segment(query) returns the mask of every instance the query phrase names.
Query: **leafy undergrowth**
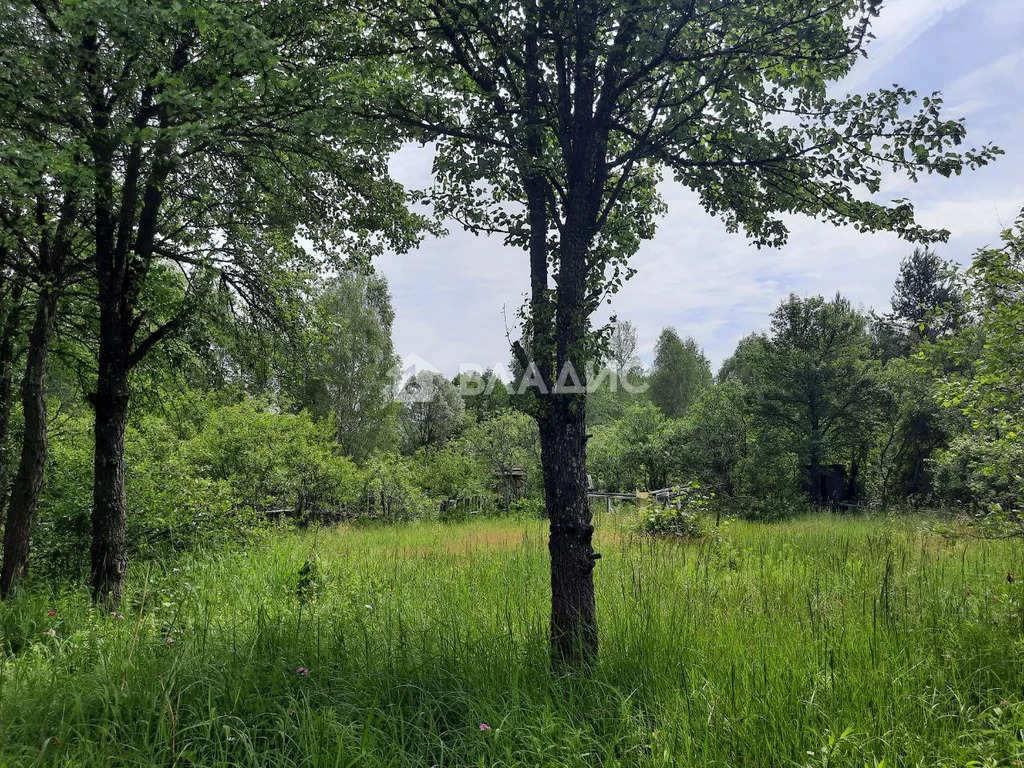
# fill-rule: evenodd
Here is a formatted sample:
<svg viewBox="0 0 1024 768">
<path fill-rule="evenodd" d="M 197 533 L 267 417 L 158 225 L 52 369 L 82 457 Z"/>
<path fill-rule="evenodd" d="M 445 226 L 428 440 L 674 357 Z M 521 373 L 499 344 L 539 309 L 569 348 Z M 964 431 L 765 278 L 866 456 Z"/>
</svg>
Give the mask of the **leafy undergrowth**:
<svg viewBox="0 0 1024 768">
<path fill-rule="evenodd" d="M 215 556 L 132 572 L 129 596 L 118 615 L 92 609 L 86 591 L 52 596 L 37 588 L 0 609 L 0 765 L 29 766 L 850 766 L 1020 765 L 1024 749 L 1021 585 L 1007 576 L 1020 568 L 1020 548 L 1012 542 L 947 542 L 906 523 L 825 518 L 770 525 L 734 524 L 725 536 L 698 543 L 631 537 L 626 526 L 603 520 L 597 575 L 602 645 L 599 666 L 588 679 L 553 677 L 548 670 L 545 643 L 548 562 L 542 524 L 516 521 L 338 530 L 284 538 L 249 554 Z"/>
</svg>

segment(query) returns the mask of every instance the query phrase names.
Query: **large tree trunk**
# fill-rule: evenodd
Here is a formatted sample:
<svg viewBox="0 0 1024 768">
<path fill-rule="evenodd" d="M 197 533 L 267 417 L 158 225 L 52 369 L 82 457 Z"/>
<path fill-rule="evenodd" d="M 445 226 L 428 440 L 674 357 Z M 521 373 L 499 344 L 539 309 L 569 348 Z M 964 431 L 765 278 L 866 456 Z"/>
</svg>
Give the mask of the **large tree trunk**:
<svg viewBox="0 0 1024 768">
<path fill-rule="evenodd" d="M 92 516 L 91 581 L 94 601 L 115 604 L 120 601 L 123 580 L 128 561 L 126 546 L 126 504 L 124 478 L 124 449 L 129 397 L 128 390 L 129 355 L 120 315 L 115 308 L 101 306 L 101 326 L 97 390 L 93 398 L 95 413 L 94 495 Z"/>
<path fill-rule="evenodd" d="M 552 598 L 550 637 L 553 654 L 557 660 L 575 665 L 592 663 L 596 658 L 598 642 L 593 571 L 596 558 L 592 545 L 593 528 L 589 506 L 586 467 L 586 430 L 583 398 L 579 397 L 570 402 L 560 399 L 540 424 L 540 434 L 546 503 L 550 524 L 549 546 Z"/>
<path fill-rule="evenodd" d="M 28 566 L 31 534 L 39 495 L 42 488 L 47 450 L 47 417 L 45 395 L 46 363 L 56 304 L 57 293 L 44 285 L 40 288 L 33 327 L 30 333 L 25 375 L 22 384 L 22 400 L 25 424 L 19 465 L 12 489 L 3 539 L 3 563 L 0 572 L 0 597 L 6 598 L 25 574 Z"/>
</svg>

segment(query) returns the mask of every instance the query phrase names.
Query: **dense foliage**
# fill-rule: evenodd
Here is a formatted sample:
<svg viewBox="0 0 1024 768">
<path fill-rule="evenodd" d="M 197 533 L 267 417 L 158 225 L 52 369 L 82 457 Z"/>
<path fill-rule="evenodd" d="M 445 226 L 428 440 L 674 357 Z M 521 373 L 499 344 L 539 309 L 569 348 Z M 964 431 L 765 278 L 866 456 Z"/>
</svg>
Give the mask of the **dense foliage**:
<svg viewBox="0 0 1024 768">
<path fill-rule="evenodd" d="M 1017 228 L 1004 233 L 1004 247 L 982 251 L 965 274 L 916 252 L 903 263 L 891 311 L 881 315 L 859 313 L 845 298 L 789 297 L 772 313 L 769 333 L 746 337 L 712 382 L 699 346 L 669 330 L 662 334 L 653 369 L 645 372 L 636 355 L 635 329 L 629 323 L 613 333 L 601 387 L 591 394 L 587 470 L 597 492 L 701 488 L 699 509 L 652 506 L 649 531 L 699 535 L 701 518 L 725 513 L 765 519 L 798 513 L 815 502 L 846 507 L 949 504 L 987 522 L 989 532 L 1019 526 L 1023 490 L 1017 459 L 1021 456 L 1020 349 L 1021 233 Z M 126 437 L 129 548 L 136 557 L 161 557 L 198 548 L 251 542 L 282 525 L 349 520 L 454 519 L 476 514 L 542 513 L 543 486 L 536 424 L 515 407 L 521 400 L 492 371 L 447 378 L 423 371 L 399 389 L 390 337 L 392 309 L 384 280 L 358 270 L 315 285 L 294 306 L 290 326 L 262 325 L 248 314 L 193 327 L 189 343 L 202 334 L 206 348 L 199 354 L 175 341 L 140 370 L 150 390 L 132 414 Z M 73 340 L 59 333 L 48 398 L 54 421 L 34 548 L 35 576 L 79 579 L 87 565 L 91 474 L 90 421 Z M 824 496 L 808 482 L 816 464 L 838 474 L 840 484 Z M 13 441 L 24 428 L 17 402 L 12 412 Z M 908 303 L 906 286 L 914 284 L 920 301 Z M 688 393 L 681 415 L 679 398 L 664 393 Z"/>
<path fill-rule="evenodd" d="M 862 313 L 840 294 L 833 298 L 789 296 L 772 312 L 769 332 L 745 337 L 711 383 L 680 413 L 679 400 L 665 397 L 667 379 L 683 394 L 693 381 L 692 368 L 677 364 L 670 376 L 666 348 L 685 349 L 671 328 L 661 335 L 648 393 L 597 394 L 598 409 L 592 413 L 588 463 L 593 480 L 601 490 L 630 492 L 699 482 L 716 492 L 716 504 L 740 515 L 766 518 L 795 513 L 814 503 L 851 508 L 931 505 L 970 512 L 990 533 L 1019 530 L 1024 491 L 1021 479 L 1022 367 L 1022 223 L 1003 233 L 1003 247 L 981 250 L 965 274 L 933 252 L 916 250 L 903 261 L 889 312 Z"/>
<path fill-rule="evenodd" d="M 766 519 L 799 512 L 814 502 L 857 505 L 950 504 L 1005 530 L 1005 524 L 1018 525 L 1024 491 L 1020 477 L 1020 345 L 1021 235 L 1017 228 L 1004 233 L 1004 247 L 982 251 L 966 274 L 915 253 L 904 262 L 891 311 L 881 316 L 861 314 L 842 298 L 788 297 L 773 314 L 769 333 L 746 337 L 712 383 L 701 371 L 701 349 L 669 330 L 662 334 L 655 366 L 648 374 L 638 363 L 630 324 L 606 361 L 613 372 L 591 398 L 588 470 L 596 490 L 625 492 L 701 486 L 700 511 L 687 504 L 651 508 L 649 531 L 697 535 L 712 510 Z M 153 391 L 133 413 L 126 438 L 129 549 L 142 558 L 254 541 L 280 525 L 360 519 L 458 518 L 473 514 L 537 513 L 543 494 L 537 427 L 493 372 L 461 375 L 453 382 L 427 371 L 411 379 L 398 398 L 390 338 L 391 301 L 381 277 L 348 272 L 312 291 L 297 306 L 293 328 L 258 327 L 244 314 L 227 326 L 204 326 L 213 351 L 197 356 L 174 343 L 145 370 Z M 55 419 L 35 543 L 35 575 L 79 579 L 87 565 L 91 474 L 90 421 L 68 342 L 60 336 L 49 396 Z M 844 485 L 836 498 L 823 498 L 807 485 L 814 463 L 840 470 Z M 695 380 L 701 384 L 681 415 L 677 398 L 661 399 L 659 391 L 689 392 Z M 907 308 L 906 287 L 912 283 L 925 298 Z M 14 406 L 13 439 L 22 430 L 20 408 Z"/>
</svg>

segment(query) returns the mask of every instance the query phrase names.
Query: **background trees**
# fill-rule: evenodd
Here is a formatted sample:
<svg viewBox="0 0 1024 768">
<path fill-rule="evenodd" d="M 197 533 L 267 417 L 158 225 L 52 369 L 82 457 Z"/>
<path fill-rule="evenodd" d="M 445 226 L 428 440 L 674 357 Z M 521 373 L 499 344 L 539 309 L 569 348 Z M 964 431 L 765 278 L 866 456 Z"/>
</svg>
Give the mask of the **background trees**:
<svg viewBox="0 0 1024 768">
<path fill-rule="evenodd" d="M 1024 400 L 1021 362 L 1024 358 L 1024 210 L 1012 228 L 1002 232 L 1002 247 L 979 250 L 967 274 L 969 306 L 975 321 L 938 344 L 925 350 L 923 355 L 938 375 L 939 401 L 949 410 L 963 416 L 964 428 L 938 456 L 936 463 L 936 487 L 945 499 L 974 504 L 978 509 L 992 514 L 997 522 L 1011 521 L 1019 528 L 1024 500 L 1024 486 L 1019 462 L 1024 455 L 1022 424 Z"/>
<path fill-rule="evenodd" d="M 465 405 L 457 388 L 441 374 L 433 371 L 424 370 L 417 373 L 406 382 L 399 396 L 402 407 L 399 418 L 403 434 L 403 443 L 406 450 L 411 453 L 421 448 L 440 447 L 453 438 L 464 428 Z"/>
<path fill-rule="evenodd" d="M 640 365 L 639 348 L 636 329 L 633 323 L 629 321 L 617 321 L 612 328 L 608 343 L 607 358 L 607 363 L 620 379 L 637 369 Z"/>
<path fill-rule="evenodd" d="M 311 303 L 311 315 L 306 321 L 307 366 L 300 373 L 304 379 L 299 402 L 319 416 L 333 418 L 337 439 L 347 453 L 358 461 L 363 461 L 379 449 L 394 447 L 395 389 L 394 376 L 399 360 L 394 351 L 391 336 L 394 315 L 386 283 L 379 276 L 349 270 L 326 282 Z"/>
<path fill-rule="evenodd" d="M 893 357 L 907 356 L 920 341 L 933 342 L 957 331 L 966 321 L 966 304 L 962 285 L 955 265 L 942 259 L 932 250 L 918 248 L 902 261 L 891 301 L 891 312 L 871 318 L 875 342 L 883 362 Z"/>
<path fill-rule="evenodd" d="M 856 476 L 869 432 L 877 396 L 876 376 L 877 364 L 871 357 L 870 339 L 866 332 L 866 319 L 840 295 L 828 302 L 819 296 L 803 299 L 792 295 L 772 313 L 771 328 L 761 361 L 762 369 L 751 392 L 759 417 L 771 431 L 792 436 L 801 463 L 805 466 L 813 500 L 825 501 L 820 480 L 820 468 L 831 458 L 843 454 L 853 457 L 851 474 Z"/>
<path fill-rule="evenodd" d="M 674 328 L 664 328 L 656 343 L 654 364 L 649 379 L 651 400 L 670 418 L 680 418 L 711 383 L 712 377 L 709 363 L 695 340 L 691 336 L 682 341 Z"/>
<path fill-rule="evenodd" d="M 511 398 L 507 384 L 501 380 L 493 369 L 489 368 L 481 373 L 471 372 L 462 372 L 452 380 L 463 397 L 466 413 L 478 421 L 484 421 L 496 415 L 504 412 L 511 407 Z"/>
</svg>

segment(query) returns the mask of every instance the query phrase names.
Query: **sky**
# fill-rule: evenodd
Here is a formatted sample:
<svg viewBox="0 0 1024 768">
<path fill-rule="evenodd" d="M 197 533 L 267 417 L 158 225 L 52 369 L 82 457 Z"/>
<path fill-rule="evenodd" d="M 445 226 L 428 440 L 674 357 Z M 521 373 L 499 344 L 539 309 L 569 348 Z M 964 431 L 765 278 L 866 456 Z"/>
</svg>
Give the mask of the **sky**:
<svg viewBox="0 0 1024 768">
<path fill-rule="evenodd" d="M 835 87 L 835 93 L 868 91 L 898 83 L 924 94 L 942 91 L 948 118 L 966 117 L 969 146 L 993 142 L 1007 153 L 988 167 L 953 178 L 924 177 L 916 185 L 902 180 L 881 190 L 889 199 L 907 196 L 914 204 L 920 224 L 950 230 L 950 241 L 936 247 L 942 257 L 966 264 L 978 248 L 998 244 L 1000 231 L 1011 225 L 1024 205 L 1024 69 L 1024 0 L 886 0 L 872 30 L 877 38 L 847 78 Z M 914 247 L 891 234 L 867 234 L 802 217 L 789 218 L 790 240 L 782 249 L 755 249 L 744 235 L 727 233 L 723 224 L 703 211 L 695 194 L 671 181 L 660 189 L 669 208 L 653 239 L 644 243 L 630 262 L 638 271 L 597 319 L 604 322 L 611 313 L 636 325 L 642 358 L 650 364 L 657 335 L 668 325 L 700 342 L 715 370 L 745 334 L 766 330 L 771 310 L 788 294 L 832 296 L 839 291 L 863 309 L 887 309 L 900 262 Z M 526 253 L 503 245 L 500 237 L 473 236 L 452 222 L 447 237 L 427 239 L 417 250 L 403 254 L 386 254 L 377 260 L 377 270 L 389 280 L 395 311 L 394 341 L 405 367 L 434 368 L 450 376 L 474 366 L 506 365 L 510 355 L 506 333 L 528 290 L 528 259 Z M 392 160 L 394 176 L 412 189 L 430 184 L 431 149 L 408 146 Z"/>
</svg>

